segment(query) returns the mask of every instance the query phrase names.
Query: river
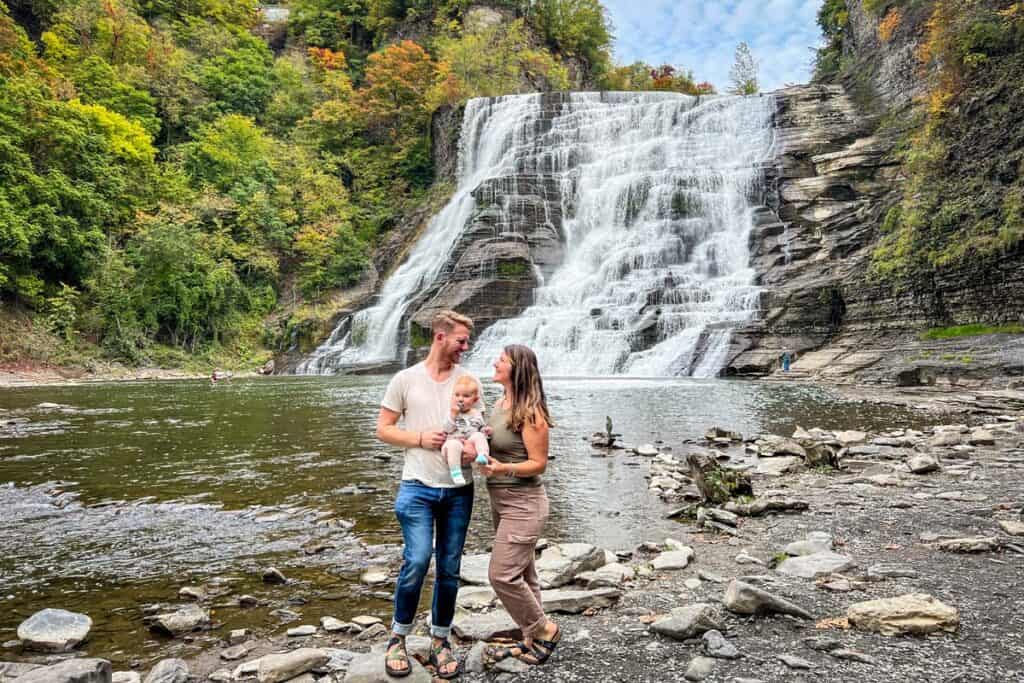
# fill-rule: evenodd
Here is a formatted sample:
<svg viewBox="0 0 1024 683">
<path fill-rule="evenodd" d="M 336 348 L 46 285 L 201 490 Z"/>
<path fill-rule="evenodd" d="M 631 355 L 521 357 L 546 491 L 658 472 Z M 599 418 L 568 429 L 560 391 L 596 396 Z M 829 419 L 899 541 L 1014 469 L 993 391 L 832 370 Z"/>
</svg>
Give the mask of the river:
<svg viewBox="0 0 1024 683">
<path fill-rule="evenodd" d="M 374 564 L 394 565 L 399 537 L 391 506 L 401 469 L 401 453 L 376 441 L 373 426 L 387 377 L 257 377 L 214 386 L 204 381 L 169 381 L 24 387 L 0 390 L 0 420 L 22 421 L 0 433 L 0 603 L 0 642 L 13 639 L 19 622 L 43 606 L 89 613 L 95 624 L 85 651 L 121 663 L 192 654 L 209 638 L 224 636 L 224 628 L 186 643 L 149 634 L 142 617 L 155 605 L 176 603 L 180 586 L 204 584 L 215 595 L 215 621 L 227 628 L 248 627 L 265 634 L 285 628 L 273 610 L 284 607 L 302 614 L 301 623 L 315 623 L 322 614 L 345 619 L 364 612 L 389 617 L 388 592 L 359 585 L 360 571 Z M 662 380 L 548 379 L 550 408 L 558 427 L 552 431 L 552 462 L 546 478 L 553 511 L 545 535 L 554 540 L 589 541 L 615 550 L 666 537 L 674 523 L 663 519 L 668 506 L 647 494 L 645 459 L 627 454 L 596 458 L 585 437 L 603 428 L 608 415 L 628 445 L 660 440 L 674 449 L 716 424 L 748 434 L 759 432 L 792 433 L 793 427 L 886 429 L 927 424 L 929 418 L 889 406 L 846 402 L 819 388 L 789 384 L 686 379 Z M 491 538 L 485 488 L 480 486 L 468 548 L 484 549 Z M 294 580 L 285 587 L 266 586 L 260 581 L 260 569 L 273 564 Z M 261 607 L 244 611 L 234 605 L 244 592 L 261 599 Z M 0 658 L 18 658 L 16 648 Z"/>
</svg>

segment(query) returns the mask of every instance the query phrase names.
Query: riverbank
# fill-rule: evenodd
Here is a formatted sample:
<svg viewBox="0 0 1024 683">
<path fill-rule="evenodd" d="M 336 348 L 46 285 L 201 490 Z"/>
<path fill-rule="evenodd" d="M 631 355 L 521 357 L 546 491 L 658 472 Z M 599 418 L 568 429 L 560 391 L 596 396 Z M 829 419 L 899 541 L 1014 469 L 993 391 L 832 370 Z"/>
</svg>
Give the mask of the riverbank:
<svg viewBox="0 0 1024 683">
<path fill-rule="evenodd" d="M 711 681 L 812 679 L 835 681 L 1019 680 L 1024 674 L 1024 644 L 1019 637 L 1024 620 L 1024 518 L 1024 415 L 1020 411 L 989 420 L 979 419 L 921 429 L 825 431 L 809 425 L 790 434 L 737 440 L 724 429 L 712 441 L 638 451 L 658 454 L 647 458 L 621 451 L 595 454 L 603 458 L 626 459 L 647 470 L 651 497 L 678 521 L 664 540 L 602 549 L 588 544 L 553 544 L 540 555 L 542 574 L 559 592 L 544 595 L 565 635 L 553 661 L 541 669 L 530 669 L 508 662 L 484 671 L 478 641 L 515 635 L 485 585 L 487 529 L 480 526 L 472 544 L 480 549 L 465 559 L 455 638 L 470 681 L 558 680 L 657 681 L 682 679 Z M 263 656 L 287 652 L 305 663 L 293 671 L 304 682 L 376 681 L 384 679 L 361 668 L 378 664 L 387 629 L 338 595 L 332 618 L 309 619 L 304 605 L 313 585 L 288 580 L 277 586 L 278 624 L 261 630 L 233 634 L 223 626 L 179 636 L 184 664 L 199 681 L 251 680 L 245 673 L 291 661 Z M 756 500 L 790 500 L 795 511 L 749 517 L 751 499 L 716 506 L 721 511 L 688 517 L 696 506 L 695 491 L 684 464 L 686 453 L 711 449 L 735 462 L 756 457 L 749 473 Z M 923 594 L 929 616 L 916 612 L 912 620 L 890 617 L 883 628 L 861 618 L 857 604 Z M 211 582 L 186 588 L 174 609 L 198 594 L 199 609 L 216 613 L 247 599 L 229 586 Z M 362 576 L 366 590 L 389 591 L 397 571 L 397 553 L 381 554 L 376 571 Z M 786 600 L 796 615 L 749 613 L 736 591 L 774 610 Z M 838 470 L 819 460 L 810 467 L 809 453 L 834 455 Z M 871 604 L 897 610 L 900 601 Z M 426 615 L 420 615 L 418 631 L 424 631 Z M 918 634 L 899 633 L 910 625 Z"/>
</svg>

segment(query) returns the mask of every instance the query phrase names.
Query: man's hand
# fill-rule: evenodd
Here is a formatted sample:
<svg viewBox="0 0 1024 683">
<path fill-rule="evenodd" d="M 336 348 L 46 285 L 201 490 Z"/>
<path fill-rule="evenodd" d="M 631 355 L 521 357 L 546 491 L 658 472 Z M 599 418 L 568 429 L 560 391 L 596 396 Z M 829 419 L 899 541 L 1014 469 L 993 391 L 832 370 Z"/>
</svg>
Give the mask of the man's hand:
<svg viewBox="0 0 1024 683">
<path fill-rule="evenodd" d="M 446 440 L 448 435 L 443 431 L 425 431 L 421 433 L 421 447 L 430 450 L 439 450 Z"/>
</svg>

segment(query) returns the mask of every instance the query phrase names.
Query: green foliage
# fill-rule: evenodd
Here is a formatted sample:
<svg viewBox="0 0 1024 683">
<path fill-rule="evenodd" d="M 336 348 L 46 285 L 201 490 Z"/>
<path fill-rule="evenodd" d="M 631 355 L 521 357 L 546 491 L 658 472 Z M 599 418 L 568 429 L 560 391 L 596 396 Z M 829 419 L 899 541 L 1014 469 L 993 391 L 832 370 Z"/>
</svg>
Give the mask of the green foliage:
<svg viewBox="0 0 1024 683">
<path fill-rule="evenodd" d="M 817 21 L 823 35 L 825 44 L 816 51 L 814 63 L 814 81 L 827 80 L 840 71 L 843 39 L 843 35 L 849 20 L 849 11 L 846 0 L 824 0 L 817 16 Z"/>
<path fill-rule="evenodd" d="M 591 64 L 601 63 L 611 46 L 612 34 L 604 8 L 598 0 L 533 0 L 532 11 L 539 28 L 550 45 L 561 52 L 581 57 Z"/>
<path fill-rule="evenodd" d="M 58 292 L 46 300 L 47 315 L 46 320 L 49 330 L 69 342 L 73 339 L 80 293 L 74 288 L 62 283 Z"/>
<path fill-rule="evenodd" d="M 498 263 L 496 269 L 499 276 L 505 278 L 520 278 L 529 272 L 529 267 L 528 263 L 521 261 L 503 261 Z"/>
<path fill-rule="evenodd" d="M 1024 334 L 1024 325 L 1015 323 L 1000 325 L 990 325 L 977 323 L 950 327 L 929 329 L 919 337 L 923 340 L 936 340 L 996 334 Z"/>
</svg>

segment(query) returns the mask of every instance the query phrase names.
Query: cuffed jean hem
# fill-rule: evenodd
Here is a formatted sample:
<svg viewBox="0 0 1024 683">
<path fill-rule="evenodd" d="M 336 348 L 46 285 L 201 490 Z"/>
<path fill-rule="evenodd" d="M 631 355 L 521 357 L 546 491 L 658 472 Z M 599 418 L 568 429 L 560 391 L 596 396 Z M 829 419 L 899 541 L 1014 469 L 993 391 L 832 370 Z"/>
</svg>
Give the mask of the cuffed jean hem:
<svg viewBox="0 0 1024 683">
<path fill-rule="evenodd" d="M 413 628 L 413 624 L 401 624 L 394 620 L 391 628 L 393 633 L 402 636 L 408 636 L 411 632 Z"/>
<path fill-rule="evenodd" d="M 451 626 L 446 627 L 442 627 L 436 626 L 432 624 L 430 627 L 430 634 L 434 637 L 443 639 L 447 639 L 450 635 L 452 630 Z"/>
</svg>

